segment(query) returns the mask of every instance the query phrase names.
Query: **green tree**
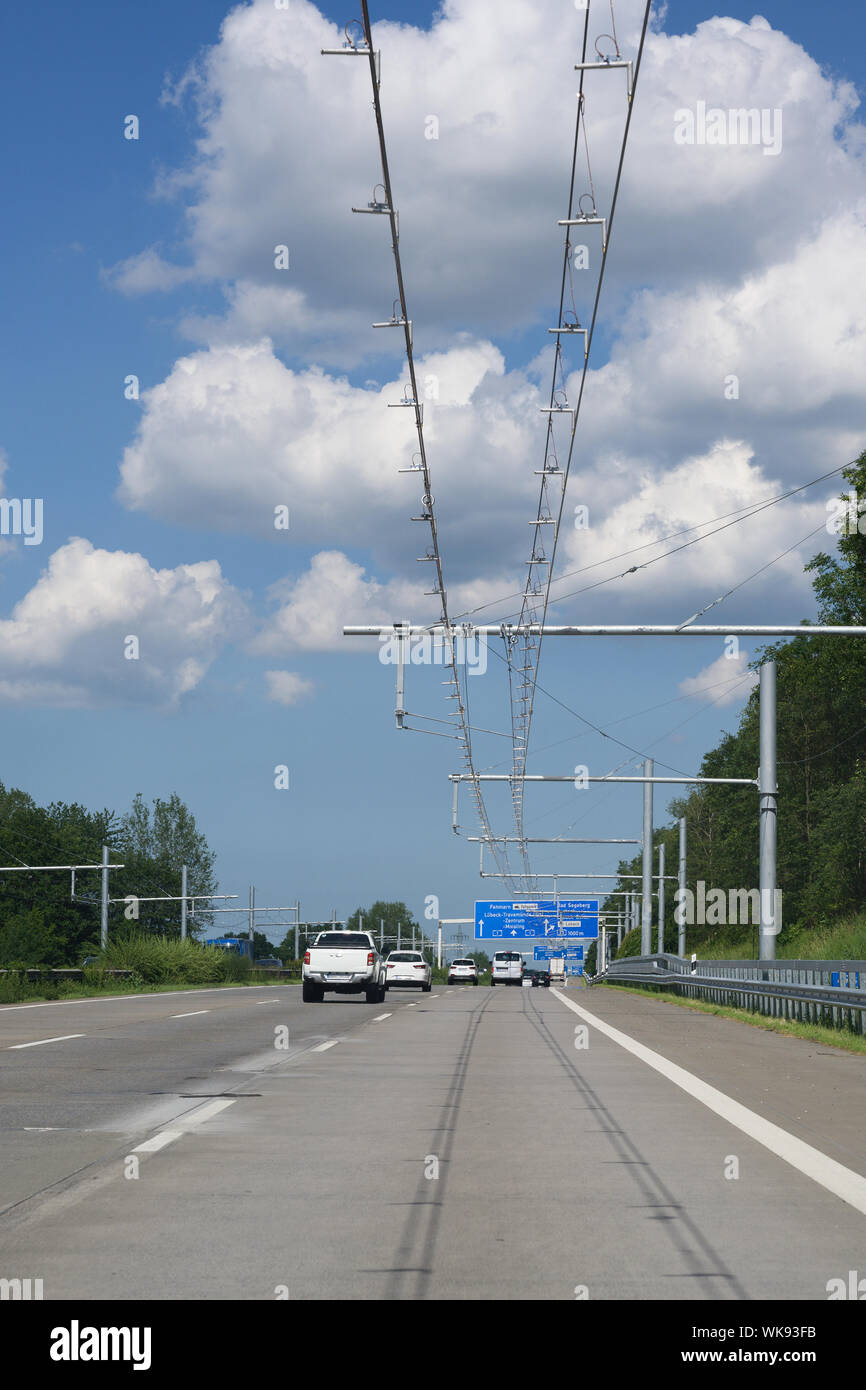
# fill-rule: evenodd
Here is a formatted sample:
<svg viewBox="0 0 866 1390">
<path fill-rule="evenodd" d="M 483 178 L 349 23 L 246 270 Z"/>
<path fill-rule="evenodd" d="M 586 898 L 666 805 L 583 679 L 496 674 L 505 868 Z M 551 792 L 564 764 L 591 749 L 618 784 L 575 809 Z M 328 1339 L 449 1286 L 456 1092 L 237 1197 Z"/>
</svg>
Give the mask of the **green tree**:
<svg viewBox="0 0 866 1390">
<path fill-rule="evenodd" d="M 17 913 L 5 919 L 0 927 L 0 968 L 20 963 L 30 967 L 47 966 L 58 966 L 64 964 L 66 954 L 65 943 L 57 931 L 46 918 L 45 912 L 36 906 L 28 910 Z"/>
<path fill-rule="evenodd" d="M 16 933 L 23 929 L 21 921 L 31 921 L 25 933 L 31 949 L 37 949 L 37 940 L 42 940 L 51 957 L 44 964 L 78 964 L 99 927 L 94 901 L 98 899 L 98 874 L 90 870 L 76 874 L 74 899 L 71 872 L 60 870 L 26 872 L 24 865 L 99 863 L 103 844 L 115 845 L 118 831 L 118 818 L 108 809 L 93 814 L 80 805 L 56 802 L 44 808 L 38 806 L 26 792 L 0 785 L 0 862 L 9 868 L 0 874 L 0 927 L 17 921 Z M 34 908 L 50 937 L 39 937 L 34 920 L 26 916 Z"/>
<path fill-rule="evenodd" d="M 385 950 L 396 949 L 399 926 L 401 946 L 410 948 L 414 929 L 416 946 L 419 950 L 425 944 L 421 928 L 405 903 L 401 901 L 386 901 L 378 900 L 368 908 L 359 907 L 348 917 L 346 925 L 347 930 L 365 930 L 372 933 L 377 943 L 380 939 L 381 923 L 384 923 Z"/>
<path fill-rule="evenodd" d="M 181 890 L 181 866 L 186 863 L 188 869 L 187 890 L 190 895 L 214 894 L 219 886 L 214 871 L 216 853 L 210 850 L 205 836 L 198 828 L 193 814 L 176 792 L 166 800 L 156 796 L 150 807 L 139 792 L 120 823 L 117 847 L 123 857 L 124 869 L 112 875 L 112 897 L 179 897 Z M 172 935 L 180 931 L 180 902 L 155 902 L 138 903 L 138 928 Z M 202 903 L 189 923 L 190 933 L 202 933 L 213 925 L 213 917 Z"/>
<path fill-rule="evenodd" d="M 770 658 L 777 663 L 779 824 L 777 874 L 783 894 L 783 942 L 859 909 L 866 900 L 866 669 L 866 644 L 859 638 L 809 636 L 805 635 L 769 645 L 754 657 L 754 669 Z M 688 885 L 700 880 L 721 889 L 757 887 L 759 854 L 756 797 L 753 789 L 704 785 L 670 804 L 671 814 L 688 818 Z M 852 523 L 839 538 L 837 554 L 818 553 L 809 564 L 820 623 L 863 626 L 866 619 L 866 516 L 857 515 L 854 498 L 866 499 L 866 451 L 844 473 Z M 700 771 L 703 776 L 755 778 L 759 764 L 759 694 L 756 687 L 746 702 L 735 733 L 726 733 L 704 757 Z M 654 845 L 664 839 L 668 865 L 677 863 L 677 827 L 673 824 L 655 832 Z M 723 937 L 725 927 L 689 928 L 688 949 L 699 950 L 702 942 Z M 665 948 L 676 949 L 673 893 L 667 894 Z M 639 855 L 619 872 L 639 872 Z M 729 938 L 744 937 L 743 926 L 726 932 Z M 616 911 L 621 899 L 608 898 L 607 911 Z"/>
</svg>

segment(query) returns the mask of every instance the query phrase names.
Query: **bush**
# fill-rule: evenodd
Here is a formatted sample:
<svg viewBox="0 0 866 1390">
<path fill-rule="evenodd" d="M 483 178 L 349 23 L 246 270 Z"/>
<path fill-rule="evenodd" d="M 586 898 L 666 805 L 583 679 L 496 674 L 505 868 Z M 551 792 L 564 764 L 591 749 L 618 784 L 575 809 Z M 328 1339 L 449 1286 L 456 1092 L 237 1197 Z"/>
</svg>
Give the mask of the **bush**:
<svg viewBox="0 0 866 1390">
<path fill-rule="evenodd" d="M 200 984 L 246 979 L 249 974 L 249 961 L 217 947 L 203 946 L 189 938 L 184 940 L 140 932 L 133 932 L 110 941 L 100 960 L 105 967 L 131 969 L 137 982 L 155 984 L 173 982 Z"/>
<path fill-rule="evenodd" d="M 641 956 L 642 938 L 642 929 L 638 927 L 626 933 L 616 954 L 616 958 L 620 959 L 624 957 L 637 956 Z"/>
<path fill-rule="evenodd" d="M 64 944 L 53 926 L 45 920 L 43 912 L 35 907 L 7 918 L 0 927 L 0 966 L 8 966 L 20 960 L 30 967 L 54 966 L 62 963 L 64 958 Z"/>
<path fill-rule="evenodd" d="M 234 953 L 223 950 L 221 953 L 223 957 L 225 970 L 224 979 L 228 981 L 245 981 L 250 977 L 251 964 L 249 958 L 244 956 L 240 956 Z"/>
</svg>

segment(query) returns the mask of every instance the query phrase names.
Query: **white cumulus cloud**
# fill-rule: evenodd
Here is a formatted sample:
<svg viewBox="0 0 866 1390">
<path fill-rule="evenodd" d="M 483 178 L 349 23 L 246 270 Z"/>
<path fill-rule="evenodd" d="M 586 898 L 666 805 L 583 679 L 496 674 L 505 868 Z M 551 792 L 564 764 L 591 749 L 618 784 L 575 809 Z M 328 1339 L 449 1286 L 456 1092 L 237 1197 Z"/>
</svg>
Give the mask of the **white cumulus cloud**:
<svg viewBox="0 0 866 1390">
<path fill-rule="evenodd" d="M 694 676 L 683 679 L 679 684 L 679 690 L 682 695 L 703 697 L 720 706 L 742 702 L 750 689 L 758 683 L 759 678 L 756 672 L 748 670 L 749 653 L 740 650 L 730 656 L 724 653 Z"/>
<path fill-rule="evenodd" d="M 0 625 L 0 697 L 7 702 L 37 702 L 73 706 L 118 703 L 172 705 L 199 683 L 227 641 L 243 632 L 245 605 L 224 578 L 216 560 L 157 570 L 140 554 L 101 550 L 82 538 L 73 538 L 52 555 L 45 572 Z"/>
<path fill-rule="evenodd" d="M 285 706 L 289 706 L 297 703 L 312 692 L 314 688 L 313 682 L 293 672 L 282 670 L 269 670 L 264 673 L 268 699 L 274 702 Z"/>
</svg>

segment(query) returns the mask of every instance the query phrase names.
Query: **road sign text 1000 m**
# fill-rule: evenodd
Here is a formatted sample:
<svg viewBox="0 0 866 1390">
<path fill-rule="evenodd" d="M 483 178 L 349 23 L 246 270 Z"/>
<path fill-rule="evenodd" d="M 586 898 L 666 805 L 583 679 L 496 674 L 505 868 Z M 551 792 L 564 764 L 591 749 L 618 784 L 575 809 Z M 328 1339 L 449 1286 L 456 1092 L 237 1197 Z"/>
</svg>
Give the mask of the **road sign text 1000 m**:
<svg viewBox="0 0 866 1390">
<path fill-rule="evenodd" d="M 557 905 L 543 901 L 529 902 L 516 902 L 503 900 L 475 902 L 475 939 L 505 938 L 509 939 L 524 938 L 535 939 L 573 937 L 592 940 L 598 936 L 598 899 L 560 899 Z"/>
</svg>

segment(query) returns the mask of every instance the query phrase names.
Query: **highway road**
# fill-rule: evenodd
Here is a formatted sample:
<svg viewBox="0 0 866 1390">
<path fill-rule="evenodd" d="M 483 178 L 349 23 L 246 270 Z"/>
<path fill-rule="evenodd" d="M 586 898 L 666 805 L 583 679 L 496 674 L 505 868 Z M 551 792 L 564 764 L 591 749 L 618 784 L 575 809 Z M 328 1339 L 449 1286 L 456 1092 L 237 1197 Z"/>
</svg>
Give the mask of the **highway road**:
<svg viewBox="0 0 866 1390">
<path fill-rule="evenodd" d="M 304 1006 L 292 984 L 0 1008 L 0 1277 L 42 1278 L 45 1299 L 354 1299 L 827 1300 L 827 1281 L 866 1267 L 866 1059 L 614 990 L 435 987 L 431 996 L 392 992 L 381 1007 L 351 998 Z"/>
</svg>

